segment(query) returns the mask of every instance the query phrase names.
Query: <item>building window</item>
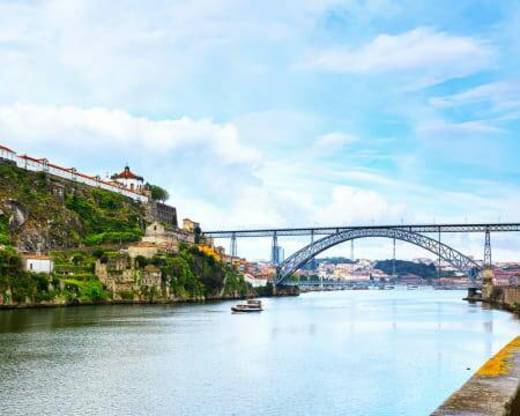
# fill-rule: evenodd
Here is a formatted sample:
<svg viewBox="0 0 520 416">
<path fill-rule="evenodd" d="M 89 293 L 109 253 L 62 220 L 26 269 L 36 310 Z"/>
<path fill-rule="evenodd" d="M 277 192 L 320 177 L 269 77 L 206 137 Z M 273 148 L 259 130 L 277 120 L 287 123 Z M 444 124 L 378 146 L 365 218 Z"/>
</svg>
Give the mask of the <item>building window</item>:
<svg viewBox="0 0 520 416">
<path fill-rule="evenodd" d="M 33 269 L 33 265 L 31 262 L 29 265 L 30 270 L 32 271 Z"/>
</svg>

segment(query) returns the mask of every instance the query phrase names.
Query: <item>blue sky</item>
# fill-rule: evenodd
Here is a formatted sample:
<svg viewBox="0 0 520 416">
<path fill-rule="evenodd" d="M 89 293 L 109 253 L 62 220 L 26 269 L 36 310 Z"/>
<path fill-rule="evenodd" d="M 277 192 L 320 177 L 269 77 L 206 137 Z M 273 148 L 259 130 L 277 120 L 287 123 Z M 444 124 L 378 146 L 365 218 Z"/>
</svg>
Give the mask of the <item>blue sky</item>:
<svg viewBox="0 0 520 416">
<path fill-rule="evenodd" d="M 515 1 L 392 1 L 380 0 L 218 1 L 29 1 L 0 1 L 0 143 L 92 173 L 114 172 L 126 163 L 149 180 L 167 187 L 181 215 L 198 219 L 205 228 L 415 222 L 519 220 L 520 181 L 518 130 L 520 111 L 520 4 Z M 518 242 L 509 237 L 496 237 L 497 258 L 517 258 Z M 454 238 L 453 243 L 477 256 L 481 253 L 481 236 Z M 378 244 L 366 244 L 365 254 L 379 256 Z M 244 246 L 242 254 L 253 256 L 259 248 L 252 243 Z M 416 255 L 412 249 L 403 247 L 403 254 Z M 286 242 L 289 251 L 300 243 Z"/>
</svg>

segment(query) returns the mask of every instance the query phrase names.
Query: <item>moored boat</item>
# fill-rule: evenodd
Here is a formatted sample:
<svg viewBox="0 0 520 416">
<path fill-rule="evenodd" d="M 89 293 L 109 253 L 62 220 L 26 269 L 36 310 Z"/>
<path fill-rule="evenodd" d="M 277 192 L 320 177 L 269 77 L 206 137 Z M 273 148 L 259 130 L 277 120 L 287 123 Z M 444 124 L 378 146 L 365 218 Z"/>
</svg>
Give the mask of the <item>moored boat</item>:
<svg viewBox="0 0 520 416">
<path fill-rule="evenodd" d="M 232 307 L 231 308 L 232 312 L 259 312 L 263 310 L 262 308 L 262 304 L 260 300 L 255 300 L 251 299 L 246 301 L 246 303 L 244 303 L 238 304 Z"/>
</svg>

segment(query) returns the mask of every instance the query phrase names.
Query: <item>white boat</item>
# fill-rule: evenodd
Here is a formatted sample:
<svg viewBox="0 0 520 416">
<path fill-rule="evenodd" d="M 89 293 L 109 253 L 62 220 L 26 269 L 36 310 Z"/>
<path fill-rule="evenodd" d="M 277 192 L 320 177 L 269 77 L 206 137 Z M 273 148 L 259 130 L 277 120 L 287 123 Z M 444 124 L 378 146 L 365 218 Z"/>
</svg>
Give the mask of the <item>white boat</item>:
<svg viewBox="0 0 520 416">
<path fill-rule="evenodd" d="M 259 312 L 260 312 L 264 309 L 262 309 L 262 304 L 260 300 L 255 300 L 251 299 L 246 301 L 246 303 L 244 303 L 238 304 L 232 307 L 231 308 L 232 312 L 237 313 Z"/>
</svg>

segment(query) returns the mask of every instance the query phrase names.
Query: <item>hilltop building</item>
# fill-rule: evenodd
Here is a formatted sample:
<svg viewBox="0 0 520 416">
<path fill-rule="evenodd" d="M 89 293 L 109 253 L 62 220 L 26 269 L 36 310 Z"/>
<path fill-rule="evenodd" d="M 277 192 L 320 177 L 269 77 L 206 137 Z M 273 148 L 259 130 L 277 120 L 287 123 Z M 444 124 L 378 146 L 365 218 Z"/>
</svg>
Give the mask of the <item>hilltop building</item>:
<svg viewBox="0 0 520 416">
<path fill-rule="evenodd" d="M 137 175 L 131 171 L 129 166 L 127 165 L 122 172 L 112 175 L 111 178 L 115 182 L 129 190 L 139 192 L 143 192 L 145 189 L 144 181 L 143 177 Z"/>
<path fill-rule="evenodd" d="M 37 158 L 27 155 L 20 155 L 11 149 L 0 144 L 0 163 L 11 163 L 24 170 L 36 172 L 44 172 L 55 177 L 66 180 L 83 184 L 87 186 L 98 188 L 117 193 L 145 204 L 150 201 L 149 194 L 145 188 L 143 178 L 132 173 L 128 167 L 128 173 L 125 173 L 126 169 L 120 174 L 114 176 L 119 178 L 112 180 L 103 180 L 98 176 L 92 176 L 79 172 L 73 167 L 68 168 L 50 162 L 45 158 Z M 118 177 L 123 174 L 123 178 Z"/>
</svg>

